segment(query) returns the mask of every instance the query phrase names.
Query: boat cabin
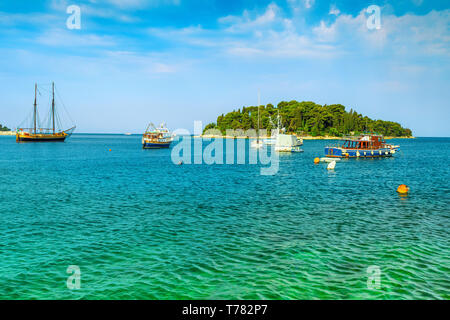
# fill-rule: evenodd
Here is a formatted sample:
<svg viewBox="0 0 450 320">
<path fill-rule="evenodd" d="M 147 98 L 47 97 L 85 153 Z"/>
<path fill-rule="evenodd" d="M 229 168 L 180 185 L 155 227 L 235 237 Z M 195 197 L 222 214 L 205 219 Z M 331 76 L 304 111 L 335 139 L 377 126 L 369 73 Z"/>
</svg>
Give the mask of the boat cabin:
<svg viewBox="0 0 450 320">
<path fill-rule="evenodd" d="M 163 133 L 161 132 L 147 132 L 144 134 L 144 138 L 150 139 L 154 140 L 152 139 L 159 139 L 163 138 Z"/>
<path fill-rule="evenodd" d="M 342 148 L 349 149 L 378 149 L 383 147 L 384 141 L 382 137 L 383 136 L 375 135 L 364 135 L 358 138 L 350 138 L 344 139 L 342 146 Z"/>
</svg>

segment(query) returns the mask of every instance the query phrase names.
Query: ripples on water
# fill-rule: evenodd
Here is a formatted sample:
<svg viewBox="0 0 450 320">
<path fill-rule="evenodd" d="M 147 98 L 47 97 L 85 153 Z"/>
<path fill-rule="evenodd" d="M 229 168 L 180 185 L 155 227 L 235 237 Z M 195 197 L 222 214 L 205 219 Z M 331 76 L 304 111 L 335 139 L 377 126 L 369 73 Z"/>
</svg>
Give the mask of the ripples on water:
<svg viewBox="0 0 450 320">
<path fill-rule="evenodd" d="M 327 172 L 325 164 L 313 165 L 313 157 L 322 156 L 325 141 L 305 141 L 303 154 L 281 155 L 279 173 L 274 176 L 261 176 L 258 165 L 173 165 L 168 150 L 141 150 L 139 136 L 74 135 L 66 144 L 16 144 L 13 137 L 0 137 L 0 168 L 1 176 L 0 211 L 0 298 L 7 299 L 333 299 L 450 299 L 449 202 L 449 171 L 448 166 L 450 139 L 397 140 L 403 151 L 391 159 L 341 161 L 334 172 Z M 68 265 L 78 265 L 81 269 L 81 289 L 70 291 L 66 286 Z M 366 269 L 373 264 L 381 269 L 381 289 L 368 289 Z M 410 196 L 400 197 L 394 190 L 403 182 L 411 187 Z"/>
</svg>

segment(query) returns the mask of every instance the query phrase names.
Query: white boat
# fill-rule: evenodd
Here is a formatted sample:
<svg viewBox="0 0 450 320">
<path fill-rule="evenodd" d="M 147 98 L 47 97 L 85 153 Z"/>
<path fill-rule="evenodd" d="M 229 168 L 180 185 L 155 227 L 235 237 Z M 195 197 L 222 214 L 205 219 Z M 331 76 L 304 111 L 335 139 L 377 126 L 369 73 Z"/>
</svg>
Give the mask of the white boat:
<svg viewBox="0 0 450 320">
<path fill-rule="evenodd" d="M 275 147 L 275 151 L 280 152 L 303 152 L 303 151 L 300 147 L 300 143 L 296 136 L 292 135 L 282 134 L 278 134 L 276 138 Z"/>
<path fill-rule="evenodd" d="M 334 158 L 326 157 L 322 157 L 324 158 L 320 158 L 320 162 L 325 162 L 329 163 L 335 161 L 341 161 L 341 159 L 339 158 Z"/>
<path fill-rule="evenodd" d="M 275 151 L 280 152 L 304 152 L 300 147 L 303 143 L 303 139 L 299 139 L 294 135 L 290 135 L 282 133 L 286 130 L 281 127 L 281 118 L 278 110 L 277 121 L 277 128 L 275 132 L 272 136 L 270 143 L 275 145 Z"/>
</svg>

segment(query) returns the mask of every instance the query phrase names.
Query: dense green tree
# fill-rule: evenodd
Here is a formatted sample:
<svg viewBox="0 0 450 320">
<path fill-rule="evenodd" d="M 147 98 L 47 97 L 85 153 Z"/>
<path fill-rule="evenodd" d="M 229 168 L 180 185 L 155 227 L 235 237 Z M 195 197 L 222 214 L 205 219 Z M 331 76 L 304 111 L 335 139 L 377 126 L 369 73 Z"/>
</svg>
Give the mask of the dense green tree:
<svg viewBox="0 0 450 320">
<path fill-rule="evenodd" d="M 260 128 L 269 131 L 277 126 L 276 119 L 278 112 L 281 117 L 281 125 L 285 128 L 287 132 L 307 135 L 320 136 L 328 135 L 333 136 L 340 136 L 353 133 L 369 132 L 375 132 L 388 136 L 412 136 L 411 130 L 403 127 L 398 123 L 389 121 L 373 120 L 351 109 L 347 112 L 344 106 L 340 104 L 324 105 L 323 106 L 310 101 L 299 102 L 294 100 L 292 101 L 283 101 L 278 104 L 276 108 L 271 104 L 259 107 L 260 117 Z M 249 106 L 221 115 L 217 119 L 217 123 L 212 123 L 206 126 L 205 129 L 217 128 L 224 134 L 227 129 L 257 129 L 258 123 L 258 106 Z"/>
<path fill-rule="evenodd" d="M 9 131 L 11 130 L 7 127 L 0 124 L 0 131 Z"/>
</svg>

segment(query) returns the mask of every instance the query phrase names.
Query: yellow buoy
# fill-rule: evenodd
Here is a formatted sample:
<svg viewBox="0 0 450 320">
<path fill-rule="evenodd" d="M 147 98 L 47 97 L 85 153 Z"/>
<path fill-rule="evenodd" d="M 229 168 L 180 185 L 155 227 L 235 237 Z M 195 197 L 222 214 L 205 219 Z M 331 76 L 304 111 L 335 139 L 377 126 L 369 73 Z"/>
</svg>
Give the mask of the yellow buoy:
<svg viewBox="0 0 450 320">
<path fill-rule="evenodd" d="M 319 164 L 320 162 L 320 158 L 315 158 L 314 160 L 314 164 Z"/>
<path fill-rule="evenodd" d="M 401 185 L 397 188 L 397 192 L 401 194 L 406 194 L 408 193 L 410 188 L 407 186 L 403 184 Z"/>
</svg>

